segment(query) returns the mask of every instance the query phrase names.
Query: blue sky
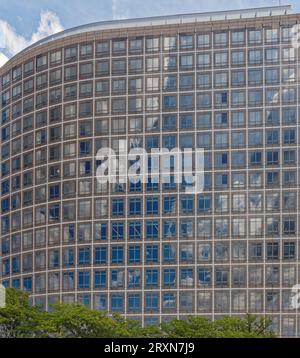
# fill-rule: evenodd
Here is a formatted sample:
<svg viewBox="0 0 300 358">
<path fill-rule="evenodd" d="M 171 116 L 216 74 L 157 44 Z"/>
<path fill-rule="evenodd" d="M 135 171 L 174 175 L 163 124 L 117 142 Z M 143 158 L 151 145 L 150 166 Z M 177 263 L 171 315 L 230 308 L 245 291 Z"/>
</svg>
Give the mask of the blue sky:
<svg viewBox="0 0 300 358">
<path fill-rule="evenodd" d="M 18 0 L 0 0 L 0 55 L 11 57 L 23 47 L 38 39 L 55 32 L 82 24 L 91 22 L 124 18 L 130 18 L 171 14 L 212 11 L 235 9 L 243 8 L 279 5 L 279 0 L 209 0 L 153 0 L 149 1 L 145 0 L 28 0 L 24 1 Z M 300 0 L 288 0 L 288 2 L 281 1 L 282 4 L 289 4 L 293 5 L 293 10 L 300 12 Z"/>
</svg>

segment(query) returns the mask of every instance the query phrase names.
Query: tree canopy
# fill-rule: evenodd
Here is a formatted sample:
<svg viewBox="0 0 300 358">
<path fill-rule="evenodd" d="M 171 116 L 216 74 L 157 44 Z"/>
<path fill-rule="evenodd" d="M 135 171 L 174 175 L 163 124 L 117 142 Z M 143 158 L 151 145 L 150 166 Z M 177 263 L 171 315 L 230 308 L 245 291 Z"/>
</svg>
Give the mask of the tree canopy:
<svg viewBox="0 0 300 358">
<path fill-rule="evenodd" d="M 270 329 L 272 322 L 268 319 L 247 314 L 244 318 L 227 316 L 213 322 L 204 317 L 198 316 L 190 316 L 185 320 L 174 320 L 155 326 L 141 327 L 139 322 L 125 319 L 119 315 L 108 316 L 104 312 L 93 310 L 78 304 L 54 304 L 49 312 L 45 311 L 39 307 L 30 305 L 28 293 L 12 288 L 8 288 L 6 294 L 6 307 L 0 309 L 0 338 L 7 338 L 128 338 L 157 338 L 161 337 L 170 338 L 251 338 L 270 337 L 274 336 Z"/>
</svg>

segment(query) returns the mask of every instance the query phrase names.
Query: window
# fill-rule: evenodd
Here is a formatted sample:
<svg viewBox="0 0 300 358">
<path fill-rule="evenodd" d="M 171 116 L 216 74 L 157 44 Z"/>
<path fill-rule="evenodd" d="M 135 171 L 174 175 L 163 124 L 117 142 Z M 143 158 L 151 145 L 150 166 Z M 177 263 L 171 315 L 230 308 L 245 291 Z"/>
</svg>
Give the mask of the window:
<svg viewBox="0 0 300 358">
<path fill-rule="evenodd" d="M 109 61 L 107 60 L 104 60 L 96 62 L 96 73 L 98 76 L 107 75 L 108 75 L 110 70 Z"/>
<path fill-rule="evenodd" d="M 122 216 L 124 213 L 124 203 L 123 199 L 113 199 L 112 202 L 112 215 L 115 216 Z"/>
<path fill-rule="evenodd" d="M 202 93 L 197 95 L 197 107 L 200 109 L 211 108 L 211 103 L 212 99 L 211 97 L 211 93 Z"/>
<path fill-rule="evenodd" d="M 90 288 L 90 272 L 88 271 L 79 271 L 78 274 L 78 288 L 81 289 L 86 289 Z"/>
<path fill-rule="evenodd" d="M 248 53 L 248 61 L 250 65 L 256 65 L 261 64 L 263 59 L 262 52 L 263 51 L 259 50 L 255 49 L 256 50 L 249 50 Z"/>
<path fill-rule="evenodd" d="M 73 47 L 69 48 L 66 48 L 65 51 L 65 61 L 72 61 L 76 60 L 77 56 L 77 47 Z"/>
<path fill-rule="evenodd" d="M 37 70 L 39 70 L 46 66 L 47 66 L 47 55 L 41 55 L 36 58 L 36 62 Z"/>
<path fill-rule="evenodd" d="M 206 195 L 202 194 L 200 196 L 199 194 L 198 204 L 198 208 L 199 212 L 209 212 L 211 209 L 211 195 L 207 194 Z"/>
<path fill-rule="evenodd" d="M 175 244 L 165 244 L 163 247 L 163 261 L 166 262 L 175 262 L 176 258 L 176 246 L 173 245 Z"/>
<path fill-rule="evenodd" d="M 129 238 L 132 240 L 140 240 L 141 238 L 141 223 L 139 222 L 130 222 L 129 227 Z"/>
<path fill-rule="evenodd" d="M 160 43 L 160 39 L 158 38 L 147 38 L 146 41 L 146 51 L 149 52 L 155 52 L 159 51 Z"/>
<path fill-rule="evenodd" d="M 134 58 L 129 60 L 129 71 L 133 73 L 139 72 L 142 71 L 143 65 L 143 63 L 142 58 Z"/>
<path fill-rule="evenodd" d="M 279 58 L 279 52 L 278 48 L 267 48 L 265 54 L 265 59 L 267 63 L 273 63 L 278 62 Z"/>
<path fill-rule="evenodd" d="M 96 44 L 96 54 L 99 56 L 107 56 L 109 53 L 109 42 L 107 41 L 103 41 Z"/>
<path fill-rule="evenodd" d="M 105 223 L 96 223 L 95 226 L 95 240 L 103 240 L 103 241 L 107 240 L 107 224 Z"/>
<path fill-rule="evenodd" d="M 218 107 L 226 107 L 228 104 L 228 92 L 216 92 L 215 95 L 215 105 Z M 231 93 L 234 94 L 234 92 Z M 234 98 L 233 96 L 232 98 Z"/>
<path fill-rule="evenodd" d="M 141 199 L 139 198 L 134 198 L 129 200 L 129 214 L 132 215 L 140 215 L 141 213 Z"/>
<path fill-rule="evenodd" d="M 124 223 L 122 222 L 115 222 L 113 223 L 112 224 L 112 240 L 123 240 L 124 238 Z"/>
<path fill-rule="evenodd" d="M 90 249 L 88 248 L 80 248 L 78 252 L 78 261 L 79 265 L 89 265 L 90 263 Z"/>
<path fill-rule="evenodd" d="M 277 28 L 273 29 L 266 29 L 265 32 L 265 39 L 266 43 L 271 43 L 278 42 L 279 38 L 279 29 L 275 29 Z"/>
<path fill-rule="evenodd" d="M 220 33 L 215 33 L 214 36 L 214 45 L 217 46 L 226 46 L 228 41 L 228 33 L 226 32 L 218 32 Z"/>
<path fill-rule="evenodd" d="M 180 65 L 181 69 L 189 69 L 193 68 L 193 56 L 191 55 L 180 55 Z"/>
<path fill-rule="evenodd" d="M 197 76 L 197 87 L 200 88 L 210 88 L 211 86 L 211 74 L 209 73 L 198 73 Z"/>
<path fill-rule="evenodd" d="M 228 84 L 228 73 L 226 72 L 219 72 L 221 73 L 216 72 L 214 77 L 214 81 L 215 87 L 226 87 Z"/>
<path fill-rule="evenodd" d="M 245 62 L 245 52 L 243 51 L 232 51 L 231 54 L 231 62 L 233 66 L 243 65 Z"/>
<path fill-rule="evenodd" d="M 158 237 L 159 229 L 158 222 L 155 220 L 151 221 L 147 220 L 146 223 L 146 238 L 149 239 L 157 239 Z"/>
<path fill-rule="evenodd" d="M 267 242 L 266 255 L 268 260 L 274 260 L 279 259 L 279 244 L 277 243 L 269 242 L 268 244 Z"/>
<path fill-rule="evenodd" d="M 166 91 L 173 91 L 177 89 L 177 77 L 173 75 L 167 75 L 169 76 L 164 76 L 163 81 L 163 90 Z"/>
<path fill-rule="evenodd" d="M 81 63 L 79 69 L 79 73 L 81 78 L 90 77 L 92 77 L 93 73 L 93 64 L 91 63 Z"/>
<path fill-rule="evenodd" d="M 291 83 L 295 82 L 296 78 L 296 73 L 295 68 L 283 68 L 282 71 L 282 81 L 285 83 Z"/>
<path fill-rule="evenodd" d="M 226 67 L 228 63 L 228 53 L 226 52 L 216 52 L 214 56 L 214 62 L 215 66 L 222 67 Z"/>
<path fill-rule="evenodd" d="M 175 269 L 164 269 L 163 276 L 163 280 L 164 286 L 170 287 L 174 287 L 176 278 L 176 273 Z"/>
<path fill-rule="evenodd" d="M 159 89 L 159 78 L 157 77 L 148 77 L 146 83 L 147 92 L 148 91 L 158 91 Z"/>
<path fill-rule="evenodd" d="M 192 49 L 194 46 L 193 39 L 193 35 L 180 35 L 180 49 Z"/>
<path fill-rule="evenodd" d="M 245 40 L 245 32 L 243 31 L 232 31 L 231 34 L 231 40 L 232 46 L 239 45 L 240 45 L 244 44 Z"/>
<path fill-rule="evenodd" d="M 122 312 L 124 308 L 123 309 L 124 303 L 124 298 L 122 294 L 112 294 L 111 297 L 111 307 L 112 311 L 118 312 Z"/>
<path fill-rule="evenodd" d="M 111 251 L 111 262 L 114 264 L 119 264 L 123 263 L 124 257 L 124 250 L 123 246 L 112 246 Z"/>
<path fill-rule="evenodd" d="M 146 280 L 146 287 L 157 287 L 158 285 L 158 269 L 146 269 L 145 282 Z"/>
<path fill-rule="evenodd" d="M 181 209 L 182 213 L 192 213 L 194 208 L 194 202 L 193 197 L 183 197 L 181 200 Z"/>
<path fill-rule="evenodd" d="M 262 243 L 250 243 L 249 258 L 254 261 L 258 261 L 262 260 L 263 248 Z"/>
<path fill-rule="evenodd" d="M 93 54 L 93 45 L 91 44 L 82 44 L 84 45 L 80 45 L 80 57 L 83 58 L 91 57 Z"/>
<path fill-rule="evenodd" d="M 295 150 L 284 150 L 283 153 L 283 163 L 285 164 L 294 165 L 296 160 L 296 155 Z"/>
<path fill-rule="evenodd" d="M 248 84 L 253 85 L 263 84 L 262 83 L 262 70 L 260 69 L 252 69 L 248 70 Z"/>
<path fill-rule="evenodd" d="M 164 129 L 171 130 L 176 128 L 176 118 L 175 116 L 167 115 L 169 116 L 164 116 L 163 123 L 163 125 Z"/>
<path fill-rule="evenodd" d="M 203 33 L 205 34 L 198 34 L 197 37 L 197 47 L 200 48 L 206 48 L 211 46 L 210 34 L 206 33 L 208 34 Z"/>
<path fill-rule="evenodd" d="M 140 311 L 141 301 L 140 294 L 128 294 L 128 310 L 132 312 L 139 311 Z"/>
<path fill-rule="evenodd" d="M 97 81 L 96 84 L 96 90 L 95 88 L 96 95 L 102 94 L 103 95 L 107 95 L 109 91 L 109 81 L 105 80 L 101 80 L 103 81 Z"/>
<path fill-rule="evenodd" d="M 277 68 L 267 68 L 265 72 L 265 80 L 266 84 L 275 84 L 279 83 L 279 69 Z"/>
<path fill-rule="evenodd" d="M 257 152 L 251 152 L 250 155 L 250 164 L 253 165 L 260 165 L 262 162 L 262 152 L 255 151 Z"/>
<path fill-rule="evenodd" d="M 248 40 L 250 45 L 255 44 L 260 44 L 262 41 L 262 30 L 258 29 L 248 30 Z"/>
<path fill-rule="evenodd" d="M 159 58 L 155 57 L 151 58 L 146 58 L 146 70 L 147 72 L 151 72 L 158 71 L 159 69 Z"/>
<path fill-rule="evenodd" d="M 279 163 L 279 152 L 277 151 L 267 151 L 267 165 L 278 165 Z"/>
<path fill-rule="evenodd" d="M 252 236 L 261 236 L 262 234 L 262 219 L 261 217 L 257 217 L 255 218 L 250 218 L 249 221 L 249 235 Z"/>
<path fill-rule="evenodd" d="M 291 218 L 284 218 L 283 221 L 283 233 L 286 235 L 295 235 L 296 226 L 295 225 L 295 219 Z"/>
<path fill-rule="evenodd" d="M 296 251 L 295 242 L 284 242 L 283 251 L 283 259 L 286 260 L 290 260 L 295 259 Z"/>
<path fill-rule="evenodd" d="M 237 71 L 231 71 L 231 85 L 234 86 L 244 86 L 245 84 L 245 72 L 244 70 L 241 70 Z"/>
<path fill-rule="evenodd" d="M 107 286 L 107 275 L 106 271 L 95 271 L 94 274 L 94 288 L 106 288 Z"/>
<path fill-rule="evenodd" d="M 200 68 L 207 68 L 211 66 L 211 58 L 210 54 L 206 53 L 202 53 L 204 54 L 199 54 L 197 57 L 197 66 Z"/>
<path fill-rule="evenodd" d="M 128 262 L 131 263 L 140 263 L 141 257 L 141 247 L 138 245 L 130 245 L 128 249 Z"/>
<path fill-rule="evenodd" d="M 29 74 L 33 73 L 34 69 L 34 65 L 33 61 L 28 61 L 30 62 L 26 62 L 24 65 L 24 75 L 31 75 Z M 5 85 L 5 83 L 2 84 Z"/>
<path fill-rule="evenodd" d="M 176 50 L 177 44 L 177 40 L 175 36 L 171 36 L 173 37 L 165 37 L 164 40 L 164 50 L 172 51 Z"/>
<path fill-rule="evenodd" d="M 224 168 L 228 167 L 229 162 L 228 153 L 226 152 L 219 152 L 215 153 L 215 168 Z"/>
<path fill-rule="evenodd" d="M 120 54 L 125 53 L 126 49 L 126 41 L 124 40 L 113 40 L 112 45 L 113 53 L 118 54 Z"/>
<path fill-rule="evenodd" d="M 174 96 L 164 96 L 163 101 L 165 102 L 163 102 L 165 110 L 175 109 L 176 107 L 176 96 L 172 95 Z"/>
</svg>

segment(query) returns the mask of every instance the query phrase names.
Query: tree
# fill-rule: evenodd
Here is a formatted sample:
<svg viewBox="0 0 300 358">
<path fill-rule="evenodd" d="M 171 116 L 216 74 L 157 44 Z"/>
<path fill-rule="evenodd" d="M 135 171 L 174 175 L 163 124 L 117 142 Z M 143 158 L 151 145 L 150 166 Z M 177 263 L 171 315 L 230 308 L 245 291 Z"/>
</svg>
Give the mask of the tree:
<svg viewBox="0 0 300 358">
<path fill-rule="evenodd" d="M 44 336 L 60 338 L 69 338 L 73 337 L 80 338 L 94 338 L 113 337 L 116 329 L 118 325 L 113 322 L 113 320 L 107 317 L 101 311 L 90 310 L 84 306 L 76 304 L 54 304 L 51 309 L 51 312 L 47 313 L 47 319 L 40 322 L 40 329 L 44 332 Z"/>
<path fill-rule="evenodd" d="M 271 321 L 272 320 L 261 317 L 261 318 L 249 314 L 244 318 L 227 316 L 221 319 L 211 322 L 206 318 L 199 316 L 189 316 L 186 321 L 180 320 L 174 320 L 168 323 L 162 324 L 162 330 L 165 336 L 172 338 L 249 338 L 270 337 L 274 336 L 270 329 Z"/>
<path fill-rule="evenodd" d="M 39 336 L 38 328 L 40 319 L 43 314 L 38 307 L 31 306 L 29 303 L 29 299 L 28 295 L 24 292 L 13 288 L 6 288 L 6 307 L 1 309 L 0 310 L 0 337 L 5 338 L 11 338 L 34 337 Z"/>
<path fill-rule="evenodd" d="M 211 323 L 207 318 L 199 316 L 190 316 L 185 320 L 179 320 L 175 319 L 167 323 L 162 323 L 161 328 L 164 336 L 171 338 L 210 338 L 214 336 L 213 327 Z"/>
<path fill-rule="evenodd" d="M 223 319 L 217 320 L 212 323 L 217 334 L 217 338 L 258 338 L 275 337 L 271 329 L 271 320 L 268 318 L 260 317 L 254 316 L 256 315 L 247 314 L 245 318 L 235 317 L 224 317 Z"/>
<path fill-rule="evenodd" d="M 110 317 L 103 312 L 92 310 L 82 305 L 76 304 L 54 304 L 49 313 L 36 306 L 30 306 L 29 297 L 27 293 L 9 287 L 6 292 L 6 307 L 0 310 L 0 338 L 22 338 L 26 337 L 33 338 L 47 337 L 52 338 L 138 338 L 142 337 L 149 338 L 161 337 L 170 338 L 243 338 L 274 337 L 270 330 L 271 320 L 247 314 L 245 318 L 227 316 L 213 322 L 204 317 L 198 316 L 190 316 L 185 320 L 174 320 L 155 326 L 141 327 L 139 322 L 126 319 L 117 313 Z"/>
</svg>

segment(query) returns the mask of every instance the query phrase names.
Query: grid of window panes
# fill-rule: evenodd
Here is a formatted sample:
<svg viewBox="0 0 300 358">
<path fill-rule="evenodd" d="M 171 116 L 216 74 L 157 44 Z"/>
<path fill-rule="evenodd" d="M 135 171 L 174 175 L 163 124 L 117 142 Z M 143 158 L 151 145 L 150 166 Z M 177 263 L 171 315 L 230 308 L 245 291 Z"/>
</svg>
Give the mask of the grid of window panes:
<svg viewBox="0 0 300 358">
<path fill-rule="evenodd" d="M 152 37 L 121 38 L 76 44 L 39 55 L 2 75 L 1 108 L 1 233 L 2 283 L 32 292 L 33 301 L 46 307 L 57 300 L 68 302 L 78 301 L 96 309 L 120 313 L 132 318 L 142 318 L 144 324 L 152 324 L 164 320 L 196 314 L 217 318 L 227 314 L 238 315 L 247 312 L 272 315 L 274 329 L 282 335 L 294 335 L 300 332 L 300 321 L 289 305 L 292 286 L 298 282 L 298 111 L 297 52 L 290 44 L 291 27 L 255 28 L 207 32 L 183 33 Z M 99 185 L 95 177 L 96 169 L 100 163 L 94 160 L 97 150 L 108 146 L 119 152 L 120 139 L 128 141 L 128 147 L 158 148 L 195 147 L 205 148 L 205 187 L 203 193 L 191 195 L 185 193 L 186 184 L 162 183 Z"/>
</svg>

